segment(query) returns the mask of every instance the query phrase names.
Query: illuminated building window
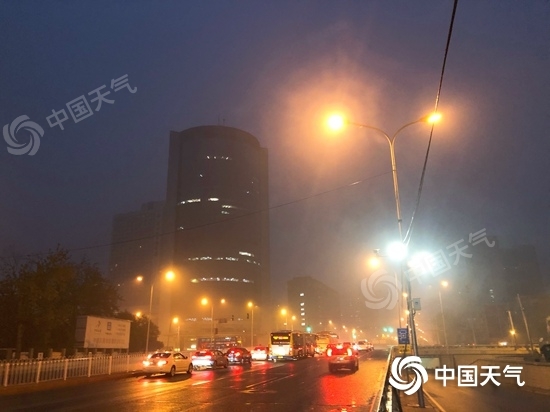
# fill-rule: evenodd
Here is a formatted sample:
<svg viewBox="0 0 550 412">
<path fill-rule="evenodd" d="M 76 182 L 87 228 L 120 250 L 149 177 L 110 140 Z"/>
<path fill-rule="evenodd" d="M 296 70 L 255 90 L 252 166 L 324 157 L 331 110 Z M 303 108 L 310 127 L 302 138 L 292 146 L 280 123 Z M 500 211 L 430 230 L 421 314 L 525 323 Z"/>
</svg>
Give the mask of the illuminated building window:
<svg viewBox="0 0 550 412">
<path fill-rule="evenodd" d="M 253 254 L 249 252 L 239 251 L 239 254 L 245 256 L 254 257 L 254 254 Z"/>
<path fill-rule="evenodd" d="M 209 198 L 208 197 L 208 201 L 219 201 L 219 198 L 213 197 Z"/>
<path fill-rule="evenodd" d="M 304 296 L 304 293 L 300 293 L 299 296 L 302 297 Z"/>
<path fill-rule="evenodd" d="M 302 302 L 301 301 L 300 306 L 304 306 L 305 304 L 306 303 Z"/>
<path fill-rule="evenodd" d="M 303 322 L 302 321 L 301 326 L 305 326 L 305 322 Z"/>
<path fill-rule="evenodd" d="M 227 211 L 222 210 L 221 213 L 222 214 L 228 215 L 231 214 Z"/>
</svg>

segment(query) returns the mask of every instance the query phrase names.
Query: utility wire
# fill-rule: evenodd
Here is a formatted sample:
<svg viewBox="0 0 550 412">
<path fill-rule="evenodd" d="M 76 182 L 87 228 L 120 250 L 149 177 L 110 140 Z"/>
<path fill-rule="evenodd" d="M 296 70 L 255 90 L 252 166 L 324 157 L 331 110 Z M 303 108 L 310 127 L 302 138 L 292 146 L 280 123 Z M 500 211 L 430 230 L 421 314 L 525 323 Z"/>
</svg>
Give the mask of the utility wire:
<svg viewBox="0 0 550 412">
<path fill-rule="evenodd" d="M 181 230 L 187 231 L 203 228 L 214 225 L 227 222 L 232 220 L 239 219 L 267 212 L 302 202 L 327 194 L 351 187 L 360 184 L 367 182 L 376 178 L 390 174 L 392 172 L 388 171 L 367 177 L 361 180 L 357 181 L 308 196 L 283 203 L 260 210 L 234 216 L 226 218 L 222 220 L 214 222 L 210 222 L 186 228 Z M 147 240 L 159 237 L 170 235 L 180 231 L 180 230 L 176 229 L 167 232 L 116 242 L 112 242 L 91 246 L 87 246 L 69 249 L 66 250 L 69 252 L 76 252 L 106 247 Z M 26 258 L 43 255 L 46 252 L 41 252 L 17 257 L 26 257 Z M 0 259 L 7 259 L 8 255 L 3 257 L 0 257 Z"/>
<path fill-rule="evenodd" d="M 415 205 L 412 215 L 410 223 L 403 241 L 406 245 L 410 242 L 415 221 L 415 217 L 419 207 L 428 161 L 432 140 L 434 128 L 434 124 L 432 124 L 429 140 L 424 162 Z M 434 113 L 435 111 L 437 114 L 440 99 L 446 64 L 450 45 L 456 13 L 458 2 L 458 0 L 455 0 L 452 13 L 447 39 L 444 56 L 440 78 L 439 84 L 436 96 L 435 107 Z"/>
</svg>

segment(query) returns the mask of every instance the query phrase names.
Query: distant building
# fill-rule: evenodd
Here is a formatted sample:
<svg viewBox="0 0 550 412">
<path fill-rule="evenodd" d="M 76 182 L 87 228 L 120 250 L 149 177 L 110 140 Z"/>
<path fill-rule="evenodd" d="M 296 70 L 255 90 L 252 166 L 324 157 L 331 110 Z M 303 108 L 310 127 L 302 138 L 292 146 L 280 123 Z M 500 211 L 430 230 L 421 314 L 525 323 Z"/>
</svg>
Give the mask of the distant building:
<svg viewBox="0 0 550 412">
<path fill-rule="evenodd" d="M 115 215 L 113 219 L 109 268 L 109 275 L 112 281 L 116 284 L 123 299 L 120 305 L 121 309 L 126 309 L 133 313 L 140 311 L 145 314 L 149 304 L 149 286 L 151 279 L 159 272 L 160 244 L 160 237 L 162 229 L 164 202 L 158 201 L 143 204 L 140 210 Z M 135 278 L 140 275 L 144 277 L 144 284 L 138 284 Z"/>
<path fill-rule="evenodd" d="M 249 336 L 252 312 L 246 303 L 251 302 L 258 306 L 255 312 L 254 327 L 258 333 L 269 302 L 269 284 L 268 153 L 253 135 L 235 128 L 222 126 L 199 126 L 179 132 L 170 132 L 170 140 L 165 225 L 166 241 L 163 245 L 163 263 L 176 269 L 179 277 L 169 295 L 165 295 L 164 316 L 186 318 L 185 329 L 194 331 L 199 335 L 209 335 L 212 308 L 214 315 L 214 326 L 220 334 L 237 334 Z M 201 298 L 206 298 L 211 302 L 204 306 L 200 304 Z"/>
<path fill-rule="evenodd" d="M 287 328 L 294 326 L 294 329 L 299 330 L 306 331 L 309 326 L 313 332 L 331 329 L 329 322 L 340 323 L 340 294 L 320 281 L 308 276 L 294 278 L 287 283 L 288 303 L 288 316 L 285 317 L 285 322 L 288 322 Z M 293 315 L 297 318 L 295 320 L 291 319 Z"/>
<path fill-rule="evenodd" d="M 453 325 L 456 332 L 462 327 L 466 338 L 456 342 L 450 339 L 452 343 L 468 343 L 475 338 L 478 343 L 492 343 L 510 338 L 509 332 L 512 328 L 508 314 L 509 309 L 517 330 L 522 322 L 521 314 L 518 310 L 517 294 L 527 299 L 544 293 L 544 284 L 534 246 L 528 245 L 522 245 L 510 248 L 501 248 L 496 237 L 488 235 L 487 242 L 481 242 L 468 250 L 472 255 L 471 259 L 466 260 L 467 265 L 455 282 L 454 290 L 458 291 L 457 300 L 453 302 L 449 311 L 454 313 L 458 319 L 471 320 L 460 325 Z"/>
</svg>

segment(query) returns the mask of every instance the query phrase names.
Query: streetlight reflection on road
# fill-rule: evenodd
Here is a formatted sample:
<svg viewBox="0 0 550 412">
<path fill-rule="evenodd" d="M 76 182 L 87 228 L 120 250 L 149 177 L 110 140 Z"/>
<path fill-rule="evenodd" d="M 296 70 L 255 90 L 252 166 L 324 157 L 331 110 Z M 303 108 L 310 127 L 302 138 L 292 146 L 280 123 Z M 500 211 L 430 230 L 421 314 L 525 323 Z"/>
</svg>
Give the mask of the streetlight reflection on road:
<svg viewBox="0 0 550 412">
<path fill-rule="evenodd" d="M 405 129 L 417 123 L 435 123 L 442 117 L 437 113 L 432 113 L 402 126 L 391 136 L 381 129 L 370 125 L 349 121 L 343 115 L 334 114 L 327 119 L 327 125 L 331 130 L 336 131 L 340 130 L 346 125 L 350 125 L 375 131 L 386 139 L 389 145 L 390 153 L 396 210 L 399 233 L 401 243 L 405 246 L 405 239 L 403 238 L 401 209 L 399 193 L 398 178 L 395 154 L 395 141 L 397 136 Z M 412 296 L 410 279 L 406 280 L 408 297 L 407 302 L 409 323 L 411 330 L 411 339 L 414 354 L 418 356 L 418 349 L 414 319 L 414 311 L 412 307 Z M 418 391 L 418 398 L 420 407 L 425 407 L 422 386 Z M 403 278 L 403 266 L 401 263 L 401 275 Z"/>
</svg>

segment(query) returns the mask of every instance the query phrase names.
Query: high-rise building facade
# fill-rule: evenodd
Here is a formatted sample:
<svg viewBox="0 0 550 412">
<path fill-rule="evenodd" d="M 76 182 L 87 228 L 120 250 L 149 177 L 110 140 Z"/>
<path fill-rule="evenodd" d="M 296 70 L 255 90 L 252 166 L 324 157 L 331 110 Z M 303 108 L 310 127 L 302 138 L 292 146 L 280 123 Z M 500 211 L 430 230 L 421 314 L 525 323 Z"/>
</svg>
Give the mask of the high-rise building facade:
<svg viewBox="0 0 550 412">
<path fill-rule="evenodd" d="M 164 201 L 143 203 L 140 210 L 114 215 L 112 226 L 112 240 L 109 265 L 109 275 L 111 279 L 117 286 L 122 299 L 120 307 L 134 313 L 139 311 L 145 314 L 149 305 L 149 288 L 137 282 L 136 277 L 141 276 L 148 281 L 158 272 L 161 254 L 160 247 L 160 241 L 163 223 Z"/>
<path fill-rule="evenodd" d="M 218 334 L 240 334 L 248 336 L 251 325 L 249 301 L 256 307 L 254 328 L 260 333 L 261 318 L 269 303 L 269 232 L 268 209 L 268 164 L 267 149 L 261 147 L 257 139 L 246 131 L 224 126 L 201 126 L 170 134 L 170 144 L 165 222 L 164 263 L 174 268 L 178 277 L 166 299 L 170 303 L 163 306 L 169 317 L 176 316 L 187 321 L 181 326 L 199 335 L 208 334 L 208 326 L 218 328 Z M 208 301 L 201 305 L 203 299 Z"/>
<path fill-rule="evenodd" d="M 287 287 L 289 311 L 285 322 L 289 328 L 293 326 L 297 330 L 307 331 L 309 327 L 312 332 L 324 331 L 328 329 L 332 329 L 332 323 L 340 323 L 340 296 L 338 292 L 321 282 L 309 276 L 296 277 L 287 282 Z M 293 315 L 296 319 L 291 319 Z"/>
</svg>

